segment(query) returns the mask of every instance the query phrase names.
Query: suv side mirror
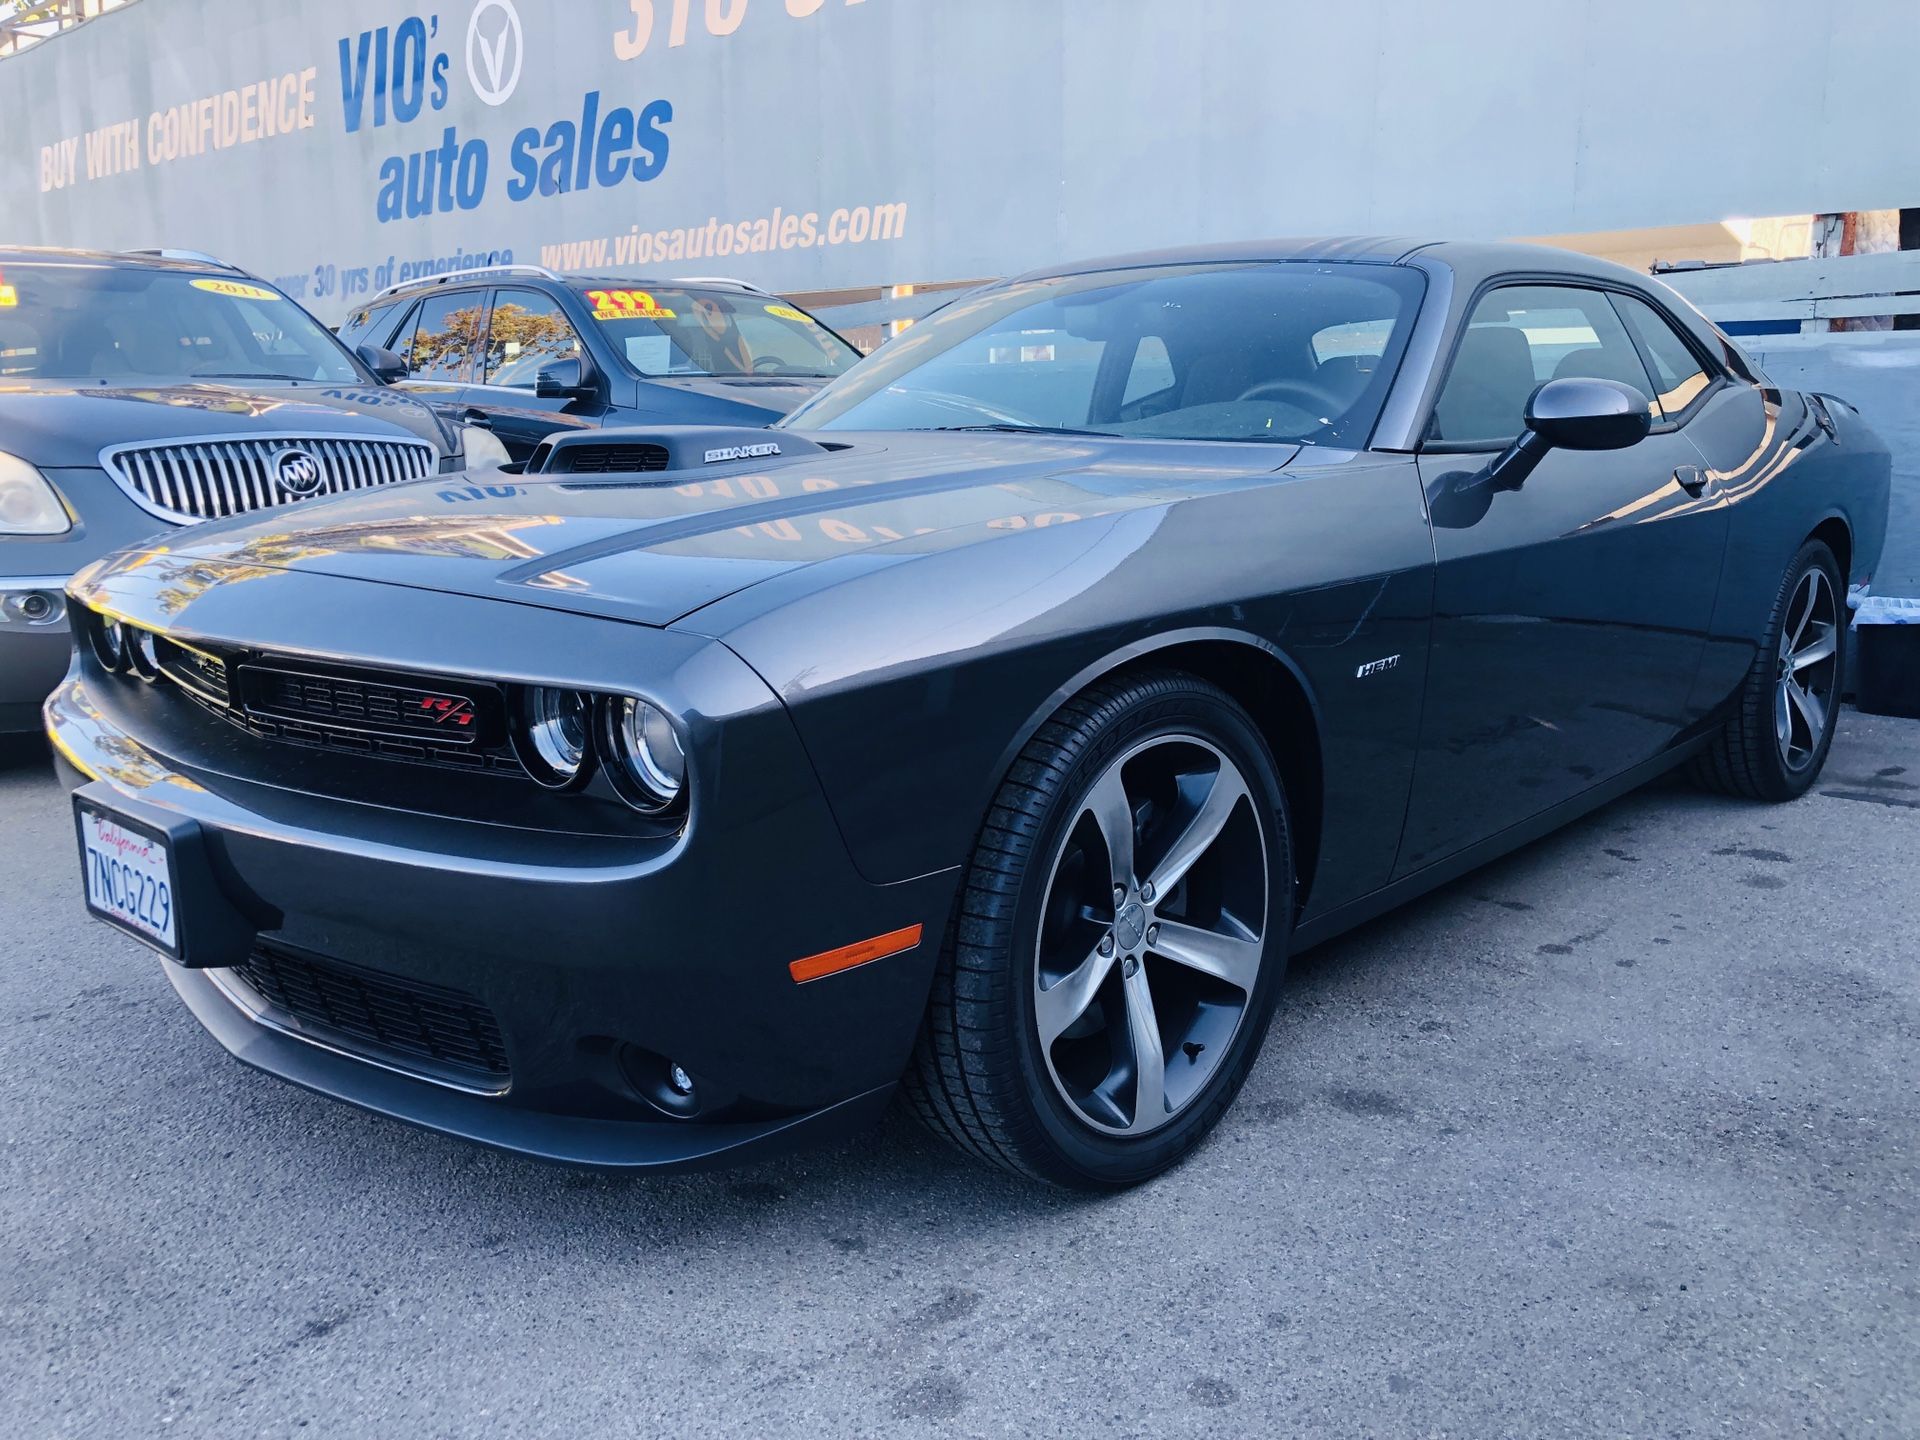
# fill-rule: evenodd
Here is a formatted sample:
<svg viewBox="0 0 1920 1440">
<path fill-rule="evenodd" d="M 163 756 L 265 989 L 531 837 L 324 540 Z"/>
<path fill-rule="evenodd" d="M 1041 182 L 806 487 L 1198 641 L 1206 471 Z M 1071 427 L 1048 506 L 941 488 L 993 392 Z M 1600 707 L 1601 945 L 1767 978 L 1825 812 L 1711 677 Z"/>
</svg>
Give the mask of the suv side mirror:
<svg viewBox="0 0 1920 1440">
<path fill-rule="evenodd" d="M 541 367 L 537 372 L 534 394 L 540 398 L 574 399 L 591 397 L 595 392 L 592 375 L 584 361 L 577 357 L 562 359 Z"/>
<path fill-rule="evenodd" d="M 1627 448 L 1644 439 L 1652 427 L 1652 404 L 1637 388 L 1623 383 L 1596 378 L 1570 377 L 1546 381 L 1529 396 L 1524 415 L 1526 431 L 1490 465 L 1487 480 L 1493 490 L 1517 490 L 1549 451 L 1557 448 L 1578 451 L 1603 451 Z"/>
<path fill-rule="evenodd" d="M 394 352 L 371 344 L 363 343 L 356 347 L 356 355 L 381 384 L 391 384 L 406 379 L 410 372 L 406 361 Z"/>
</svg>

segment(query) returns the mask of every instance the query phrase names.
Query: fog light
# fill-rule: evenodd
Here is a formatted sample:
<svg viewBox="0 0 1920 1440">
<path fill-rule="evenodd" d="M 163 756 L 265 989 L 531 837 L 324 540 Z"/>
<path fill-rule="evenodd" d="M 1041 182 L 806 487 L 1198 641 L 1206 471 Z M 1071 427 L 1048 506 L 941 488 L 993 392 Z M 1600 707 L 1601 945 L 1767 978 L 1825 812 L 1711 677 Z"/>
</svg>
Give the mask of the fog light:
<svg viewBox="0 0 1920 1440">
<path fill-rule="evenodd" d="M 661 709 L 643 700 L 623 697 L 612 700 L 605 708 L 604 744 L 615 786 L 633 807 L 648 813 L 660 813 L 675 807 L 681 800 L 686 786 L 687 762 L 683 748 L 671 721 Z"/>
<path fill-rule="evenodd" d="M 22 615 L 31 623 L 44 621 L 53 614 L 53 602 L 44 592 L 31 592 L 20 599 L 19 608 Z"/>
<path fill-rule="evenodd" d="M 516 749 L 532 777 L 547 788 L 568 789 L 585 779 L 589 752 L 590 700 L 581 692 L 547 687 L 532 687 L 524 692 L 514 735 Z"/>
<path fill-rule="evenodd" d="M 694 1081 L 685 1069 L 676 1063 L 670 1063 L 668 1071 L 669 1082 L 674 1091 L 683 1096 L 691 1097 L 694 1092 Z"/>
<path fill-rule="evenodd" d="M 126 633 L 119 621 L 104 617 L 96 617 L 94 623 L 89 627 L 92 644 L 97 658 L 106 671 L 117 673 L 124 668 L 126 661 Z"/>
<path fill-rule="evenodd" d="M 153 631 L 131 627 L 130 643 L 127 648 L 133 671 L 144 681 L 151 683 L 157 681 L 161 674 L 157 659 L 156 637 Z"/>
</svg>

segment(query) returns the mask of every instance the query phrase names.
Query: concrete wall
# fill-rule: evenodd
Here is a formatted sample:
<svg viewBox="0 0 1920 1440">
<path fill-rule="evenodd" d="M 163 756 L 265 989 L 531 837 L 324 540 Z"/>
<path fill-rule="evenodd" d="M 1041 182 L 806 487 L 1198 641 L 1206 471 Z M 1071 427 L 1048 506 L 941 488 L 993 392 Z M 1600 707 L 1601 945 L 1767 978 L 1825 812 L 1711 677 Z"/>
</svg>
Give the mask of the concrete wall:
<svg viewBox="0 0 1920 1440">
<path fill-rule="evenodd" d="M 631 271 L 731 273 L 777 288 L 814 289 L 1002 274 L 1061 258 L 1261 234 L 1420 231 L 1476 236 L 1558 234 L 1899 205 L 1914 199 L 1910 147 L 1860 138 L 1920 134 L 1920 91 L 1909 74 L 1920 36 L 1915 0 L 748 0 L 420 0 L 144 0 L 0 63 L 0 205 L 6 240 L 111 247 L 160 244 L 208 249 L 287 283 L 325 319 L 410 267 L 489 257 Z"/>
</svg>

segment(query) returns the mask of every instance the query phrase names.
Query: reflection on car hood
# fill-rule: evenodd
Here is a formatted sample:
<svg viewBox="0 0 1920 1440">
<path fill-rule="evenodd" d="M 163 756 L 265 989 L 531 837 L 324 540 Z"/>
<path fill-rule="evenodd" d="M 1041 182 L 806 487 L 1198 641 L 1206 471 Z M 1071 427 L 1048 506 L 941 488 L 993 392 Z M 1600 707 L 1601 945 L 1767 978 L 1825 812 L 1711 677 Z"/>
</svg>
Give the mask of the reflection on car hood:
<svg viewBox="0 0 1920 1440">
<path fill-rule="evenodd" d="M 97 466 L 101 451 L 114 445 L 247 432 L 323 435 L 347 434 L 424 439 L 442 453 L 449 447 L 439 422 L 424 404 L 395 390 L 375 386 L 304 384 L 297 385 L 196 383 L 142 387 L 11 381 L 0 383 L 0 448 L 42 468 Z"/>
<path fill-rule="evenodd" d="M 649 383 L 741 406 L 751 407 L 769 421 L 788 415 L 827 383 L 825 378 L 757 376 L 712 377 L 698 376 L 673 376 L 652 379 Z"/>
<path fill-rule="evenodd" d="M 1203 489 L 1262 483 L 1300 452 L 1285 444 L 1214 445 L 1007 435 L 895 434 L 863 437 L 844 451 L 633 476 L 511 475 L 485 471 L 429 479 L 202 526 L 173 538 L 165 550 L 124 554 L 92 581 L 137 568 L 150 569 L 145 579 L 186 598 L 208 588 L 300 571 L 502 599 L 664 625 L 743 588 L 799 568 L 827 563 L 893 564 L 928 552 L 984 543 L 1012 532 L 1166 504 Z"/>
</svg>

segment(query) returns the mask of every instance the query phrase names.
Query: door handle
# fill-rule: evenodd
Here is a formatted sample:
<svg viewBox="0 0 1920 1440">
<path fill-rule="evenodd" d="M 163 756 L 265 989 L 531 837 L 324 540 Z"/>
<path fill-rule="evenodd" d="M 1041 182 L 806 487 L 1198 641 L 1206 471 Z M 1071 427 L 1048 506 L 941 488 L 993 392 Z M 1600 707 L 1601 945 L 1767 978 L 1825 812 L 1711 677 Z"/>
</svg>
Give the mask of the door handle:
<svg viewBox="0 0 1920 1440">
<path fill-rule="evenodd" d="M 475 407 L 469 406 L 462 413 L 462 419 L 464 423 L 488 429 L 492 417 L 488 412 Z"/>
<path fill-rule="evenodd" d="M 1676 468 L 1673 474 L 1674 481 L 1692 496 L 1699 497 L 1711 490 L 1717 493 L 1718 486 L 1713 484 L 1708 473 L 1703 467 L 1695 465 L 1683 465 Z"/>
</svg>

